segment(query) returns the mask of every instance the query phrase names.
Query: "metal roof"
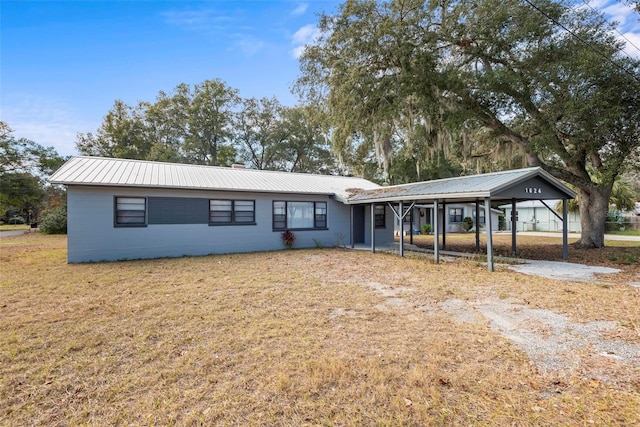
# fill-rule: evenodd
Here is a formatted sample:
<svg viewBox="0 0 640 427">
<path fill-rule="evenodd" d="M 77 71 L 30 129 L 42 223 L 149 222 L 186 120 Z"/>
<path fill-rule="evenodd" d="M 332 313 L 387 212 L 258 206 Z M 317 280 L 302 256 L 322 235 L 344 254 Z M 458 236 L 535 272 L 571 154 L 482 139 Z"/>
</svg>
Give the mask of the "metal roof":
<svg viewBox="0 0 640 427">
<path fill-rule="evenodd" d="M 68 185 L 166 188 L 231 191 L 290 193 L 333 195 L 343 202 L 355 189 L 366 190 L 380 188 L 379 185 L 362 178 L 312 174 L 294 173 L 195 165 L 155 162 L 125 159 L 79 156 L 69 160 L 48 180 L 52 183 Z"/>
<path fill-rule="evenodd" d="M 428 201 L 438 199 L 442 201 L 466 201 L 490 197 L 494 197 L 506 189 L 523 182 L 536 178 L 540 178 L 557 190 L 569 198 L 575 197 L 575 192 L 545 171 L 539 167 L 529 168 L 468 176 L 383 187 L 371 190 L 358 192 L 349 197 L 348 203 L 353 204 L 400 201 Z M 540 195 L 530 197 L 530 199 L 546 199 Z"/>
</svg>

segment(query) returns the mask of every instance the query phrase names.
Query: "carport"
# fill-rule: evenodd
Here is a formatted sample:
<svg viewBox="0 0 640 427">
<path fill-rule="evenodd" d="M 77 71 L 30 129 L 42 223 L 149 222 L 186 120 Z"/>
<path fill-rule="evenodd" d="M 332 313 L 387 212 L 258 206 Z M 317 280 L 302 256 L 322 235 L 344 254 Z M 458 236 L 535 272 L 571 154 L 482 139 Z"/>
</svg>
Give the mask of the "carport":
<svg viewBox="0 0 640 427">
<path fill-rule="evenodd" d="M 568 259 L 567 201 L 575 197 L 576 193 L 560 181 L 539 167 L 529 168 L 422 182 L 385 187 L 377 189 L 359 191 L 351 195 L 346 203 L 351 205 L 352 217 L 351 225 L 352 237 L 354 228 L 353 205 L 369 205 L 373 219 L 376 205 L 388 205 L 400 221 L 400 255 L 404 257 L 403 218 L 417 204 L 433 204 L 434 218 L 434 259 L 437 264 L 440 259 L 440 235 L 438 222 L 445 219 L 447 203 L 458 202 L 475 203 L 476 251 L 480 248 L 479 229 L 480 209 L 484 209 L 485 214 L 487 241 L 487 258 L 489 271 L 494 271 L 491 213 L 491 202 L 502 202 L 511 201 L 514 214 L 509 220 L 515 223 L 517 213 L 515 206 L 517 202 L 527 200 L 562 200 L 562 215 L 557 214 L 551 207 L 545 204 L 562 222 L 563 250 L 563 259 Z M 512 227 L 511 251 L 514 256 L 517 252 L 516 227 Z M 371 251 L 375 253 L 375 220 L 370 222 L 371 230 Z M 443 227 L 442 238 L 442 247 L 446 248 L 446 232 Z M 441 206 L 443 214 L 440 219 L 438 213 Z M 350 243 L 354 246 L 353 236 Z"/>
</svg>

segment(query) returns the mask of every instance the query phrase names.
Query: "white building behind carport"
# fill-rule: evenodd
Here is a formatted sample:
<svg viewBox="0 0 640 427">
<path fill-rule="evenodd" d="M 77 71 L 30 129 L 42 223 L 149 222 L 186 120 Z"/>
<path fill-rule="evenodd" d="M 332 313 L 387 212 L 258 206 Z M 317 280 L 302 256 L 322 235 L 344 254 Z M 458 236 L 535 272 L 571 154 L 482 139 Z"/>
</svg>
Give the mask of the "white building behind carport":
<svg viewBox="0 0 640 427">
<path fill-rule="evenodd" d="M 561 202 L 560 200 L 528 200 L 515 203 L 517 213 L 515 225 L 516 231 L 530 231 L 561 232 L 563 227 L 562 217 L 561 215 L 562 209 L 560 204 L 559 214 L 557 208 Z M 574 233 L 581 233 L 581 225 L 579 211 L 574 212 L 568 212 L 567 223 L 568 231 Z M 505 218 L 511 219 L 512 205 L 510 204 L 498 206 L 505 211 Z M 509 219 L 506 223 L 506 229 L 511 231 L 513 227 L 512 223 Z"/>
</svg>

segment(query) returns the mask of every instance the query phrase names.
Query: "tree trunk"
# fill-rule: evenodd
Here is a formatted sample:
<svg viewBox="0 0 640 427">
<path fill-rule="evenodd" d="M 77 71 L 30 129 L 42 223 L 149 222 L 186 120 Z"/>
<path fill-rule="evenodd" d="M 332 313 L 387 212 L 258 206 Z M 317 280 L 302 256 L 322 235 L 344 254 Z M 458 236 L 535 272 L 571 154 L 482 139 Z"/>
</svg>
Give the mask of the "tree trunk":
<svg viewBox="0 0 640 427">
<path fill-rule="evenodd" d="M 581 238 L 575 245 L 582 248 L 599 248 L 604 247 L 604 241 L 605 225 L 608 214 L 608 203 L 612 189 L 612 185 L 608 185 L 603 188 L 593 188 L 588 190 L 582 189 L 578 189 L 579 199 L 579 208 L 581 224 Z"/>
</svg>

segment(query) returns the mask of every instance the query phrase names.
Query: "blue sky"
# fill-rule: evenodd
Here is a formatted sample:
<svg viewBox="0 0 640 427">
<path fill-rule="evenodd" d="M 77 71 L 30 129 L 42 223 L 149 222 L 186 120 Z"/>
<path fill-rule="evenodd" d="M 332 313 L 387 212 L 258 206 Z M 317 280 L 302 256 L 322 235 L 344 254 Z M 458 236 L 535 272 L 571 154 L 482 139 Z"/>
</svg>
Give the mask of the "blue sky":
<svg viewBox="0 0 640 427">
<path fill-rule="evenodd" d="M 54 146 L 61 155 L 75 155 L 75 137 L 78 132 L 94 132 L 117 98 L 133 106 L 139 101 L 153 101 L 159 91 L 169 92 L 179 83 L 196 84 L 208 79 L 218 78 L 239 91 L 242 97 L 276 96 L 285 105 L 295 105 L 296 99 L 289 91 L 298 74 L 297 54 L 302 46 L 311 40 L 316 32 L 317 12 L 335 12 L 341 1 L 308 0 L 304 1 L 142 1 L 2 1 L 0 7 L 0 118 L 13 128 L 15 136 L 28 138 L 46 146 Z M 640 24 L 638 15 L 610 0 L 597 0 L 590 3 L 621 23 L 620 32 L 640 48 Z M 640 58 L 640 50 L 629 46 L 627 53 Z"/>
<path fill-rule="evenodd" d="M 95 131 L 117 98 L 133 106 L 139 101 L 153 101 L 160 90 L 170 92 L 178 83 L 196 84 L 208 79 L 220 78 L 244 97 L 276 96 L 285 105 L 295 105 L 296 99 L 289 91 L 298 74 L 297 50 L 313 37 L 318 11 L 336 11 L 339 1 L 201 1 L 56 1 L 1 1 L 1 33 L 0 118 L 14 128 L 14 136 L 30 138 L 43 145 L 52 145 L 63 155 L 75 154 L 75 137 L 78 132 Z"/>
</svg>

